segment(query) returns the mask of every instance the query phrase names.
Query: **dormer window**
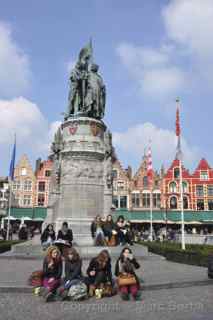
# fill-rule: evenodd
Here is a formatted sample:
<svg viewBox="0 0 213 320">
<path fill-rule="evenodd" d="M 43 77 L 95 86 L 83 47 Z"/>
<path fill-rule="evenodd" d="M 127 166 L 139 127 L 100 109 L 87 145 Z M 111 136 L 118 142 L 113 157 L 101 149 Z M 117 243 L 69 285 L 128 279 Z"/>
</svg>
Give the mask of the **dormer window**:
<svg viewBox="0 0 213 320">
<path fill-rule="evenodd" d="M 206 171 L 201 171 L 200 174 L 200 180 L 208 180 L 208 172 Z"/>
<path fill-rule="evenodd" d="M 179 179 L 180 175 L 180 171 L 178 167 L 177 167 L 175 168 L 174 169 L 174 179 Z"/>
</svg>

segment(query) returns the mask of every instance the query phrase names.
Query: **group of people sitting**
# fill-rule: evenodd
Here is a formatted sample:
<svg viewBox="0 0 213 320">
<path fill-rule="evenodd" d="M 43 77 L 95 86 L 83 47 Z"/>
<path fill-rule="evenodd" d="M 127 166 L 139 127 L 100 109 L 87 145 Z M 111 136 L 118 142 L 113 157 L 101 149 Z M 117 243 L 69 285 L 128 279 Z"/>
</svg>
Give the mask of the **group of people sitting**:
<svg viewBox="0 0 213 320">
<path fill-rule="evenodd" d="M 82 259 L 74 247 L 67 248 L 62 258 L 62 255 L 58 247 L 52 245 L 47 249 L 43 264 L 42 285 L 41 294 L 46 302 L 58 300 L 62 301 L 68 299 L 70 290 L 80 284 L 86 287 L 86 295 L 83 297 L 89 297 L 96 296 L 96 298 L 100 298 L 103 296 L 111 296 L 119 292 L 123 300 L 129 300 L 131 295 L 134 300 L 140 300 L 140 282 L 138 277 L 135 272 L 140 266 L 129 247 L 124 247 L 121 252 L 120 256 L 117 260 L 115 266 L 115 272 L 116 279 L 114 279 L 112 273 L 111 258 L 107 250 L 102 250 L 96 257 L 92 258 L 86 271 L 86 276 L 83 275 L 82 270 Z M 65 260 L 65 275 L 62 279 L 62 261 Z M 109 295 L 104 295 L 107 291 Z"/>
<path fill-rule="evenodd" d="M 111 246 L 120 245 L 124 245 L 126 244 L 133 245 L 133 237 L 131 229 L 131 225 L 129 221 L 126 221 L 122 215 L 118 217 L 117 221 L 115 222 L 114 222 L 111 214 L 110 214 L 106 217 L 105 221 L 100 215 L 97 215 L 91 225 L 91 233 L 92 237 L 94 240 L 94 244 L 97 246 L 102 246 L 107 245 Z"/>
<path fill-rule="evenodd" d="M 63 222 L 61 230 L 58 231 L 57 237 L 52 224 L 47 225 L 47 227 L 46 227 L 41 235 L 41 244 L 44 250 L 48 249 L 47 248 L 55 243 L 58 243 L 59 246 L 61 240 L 62 245 L 63 243 L 71 247 L 72 246 L 73 236 L 72 230 L 68 227 L 68 223 L 66 221 L 64 222 Z"/>
</svg>

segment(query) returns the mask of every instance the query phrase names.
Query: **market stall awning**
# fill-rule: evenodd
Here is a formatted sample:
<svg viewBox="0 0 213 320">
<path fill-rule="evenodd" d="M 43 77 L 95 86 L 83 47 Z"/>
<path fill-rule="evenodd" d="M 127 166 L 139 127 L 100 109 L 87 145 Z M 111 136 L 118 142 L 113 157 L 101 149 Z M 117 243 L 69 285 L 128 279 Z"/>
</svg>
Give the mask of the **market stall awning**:
<svg viewBox="0 0 213 320">
<path fill-rule="evenodd" d="M 184 211 L 184 220 L 186 224 L 191 223 L 198 224 L 208 222 L 213 222 L 213 211 L 192 211 L 186 210 L 188 211 Z M 166 211 L 168 212 L 161 210 L 157 211 L 153 211 L 152 216 L 153 222 L 158 223 L 180 223 L 181 221 L 181 212 L 179 211 Z M 120 210 L 116 210 L 113 214 L 115 220 L 120 214 L 124 216 L 126 220 L 129 220 L 135 223 L 140 222 L 150 222 L 150 211 L 136 211 Z"/>
<path fill-rule="evenodd" d="M 42 221 L 46 218 L 47 213 L 47 209 L 45 208 L 36 207 L 34 208 L 11 208 L 11 214 L 15 219 L 22 220 L 25 218 L 25 220 Z"/>
</svg>

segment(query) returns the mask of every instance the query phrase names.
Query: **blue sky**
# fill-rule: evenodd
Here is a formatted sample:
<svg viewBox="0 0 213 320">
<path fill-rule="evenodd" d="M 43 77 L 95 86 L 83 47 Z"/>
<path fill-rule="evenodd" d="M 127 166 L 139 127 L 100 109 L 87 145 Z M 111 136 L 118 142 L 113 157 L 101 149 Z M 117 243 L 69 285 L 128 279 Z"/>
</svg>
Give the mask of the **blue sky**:
<svg viewBox="0 0 213 320">
<path fill-rule="evenodd" d="M 193 169 L 201 157 L 205 157 L 213 166 L 212 134 L 211 134 L 213 111 L 211 106 L 213 95 L 213 44 L 210 37 L 213 32 L 213 0 L 148 0 L 123 1 L 103 0 L 25 1 L 0 0 L 1 9 L 0 14 L 0 175 L 6 175 L 8 170 L 13 134 L 17 133 L 17 143 L 18 157 L 23 153 L 27 153 L 32 163 L 39 157 L 47 158 L 48 147 L 58 123 L 62 118 L 60 114 L 65 111 L 67 104 L 69 66 L 75 61 L 81 47 L 87 43 L 90 37 L 93 37 L 94 56 L 107 87 L 107 103 L 105 121 L 112 132 L 117 154 L 125 167 L 128 163 L 137 169 L 150 138 L 152 142 L 154 167 L 159 168 L 163 163 L 166 167 L 174 157 L 176 140 L 174 135 L 175 123 L 175 99 L 178 95 L 181 100 L 181 117 L 183 140 L 184 159 L 186 166 Z"/>
</svg>

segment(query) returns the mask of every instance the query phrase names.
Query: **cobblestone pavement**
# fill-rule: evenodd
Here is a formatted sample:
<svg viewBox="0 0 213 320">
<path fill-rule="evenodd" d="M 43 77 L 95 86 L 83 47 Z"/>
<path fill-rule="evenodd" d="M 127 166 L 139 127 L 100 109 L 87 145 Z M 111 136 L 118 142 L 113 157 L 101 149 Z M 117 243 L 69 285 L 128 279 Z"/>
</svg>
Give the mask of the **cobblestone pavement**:
<svg viewBox="0 0 213 320">
<path fill-rule="evenodd" d="M 200 281 L 207 280 L 207 273 L 206 268 L 199 267 L 186 265 L 182 264 L 169 262 L 165 260 L 160 259 L 156 259 L 146 260 L 139 261 L 141 265 L 141 269 L 137 272 L 144 280 L 146 285 L 161 284 L 173 282 L 196 281 Z M 30 260 L 2 259 L 0 262 L 0 285 L 27 285 L 27 280 L 32 271 L 37 270 L 42 268 L 42 260 Z M 85 260 L 83 262 L 83 267 L 84 272 L 89 262 Z M 113 261 L 112 266 L 114 273 L 114 265 L 115 261 Z"/>
<path fill-rule="evenodd" d="M 59 302 L 45 303 L 41 297 L 35 297 L 30 294 L 0 294 L 0 319 L 15 320 L 29 320 L 33 319 L 46 320 L 54 320 L 58 319 L 69 320 L 81 319 L 94 320 L 98 319 L 107 320 L 135 319 L 158 320 L 212 320 L 213 316 L 213 305 L 212 301 L 213 295 L 213 286 L 205 286 L 203 287 L 195 287 L 178 289 L 155 291 L 147 291 L 143 293 L 143 300 L 139 302 L 130 301 L 126 302 L 121 301 L 119 296 L 97 300 L 93 298 L 83 302 Z"/>
</svg>

